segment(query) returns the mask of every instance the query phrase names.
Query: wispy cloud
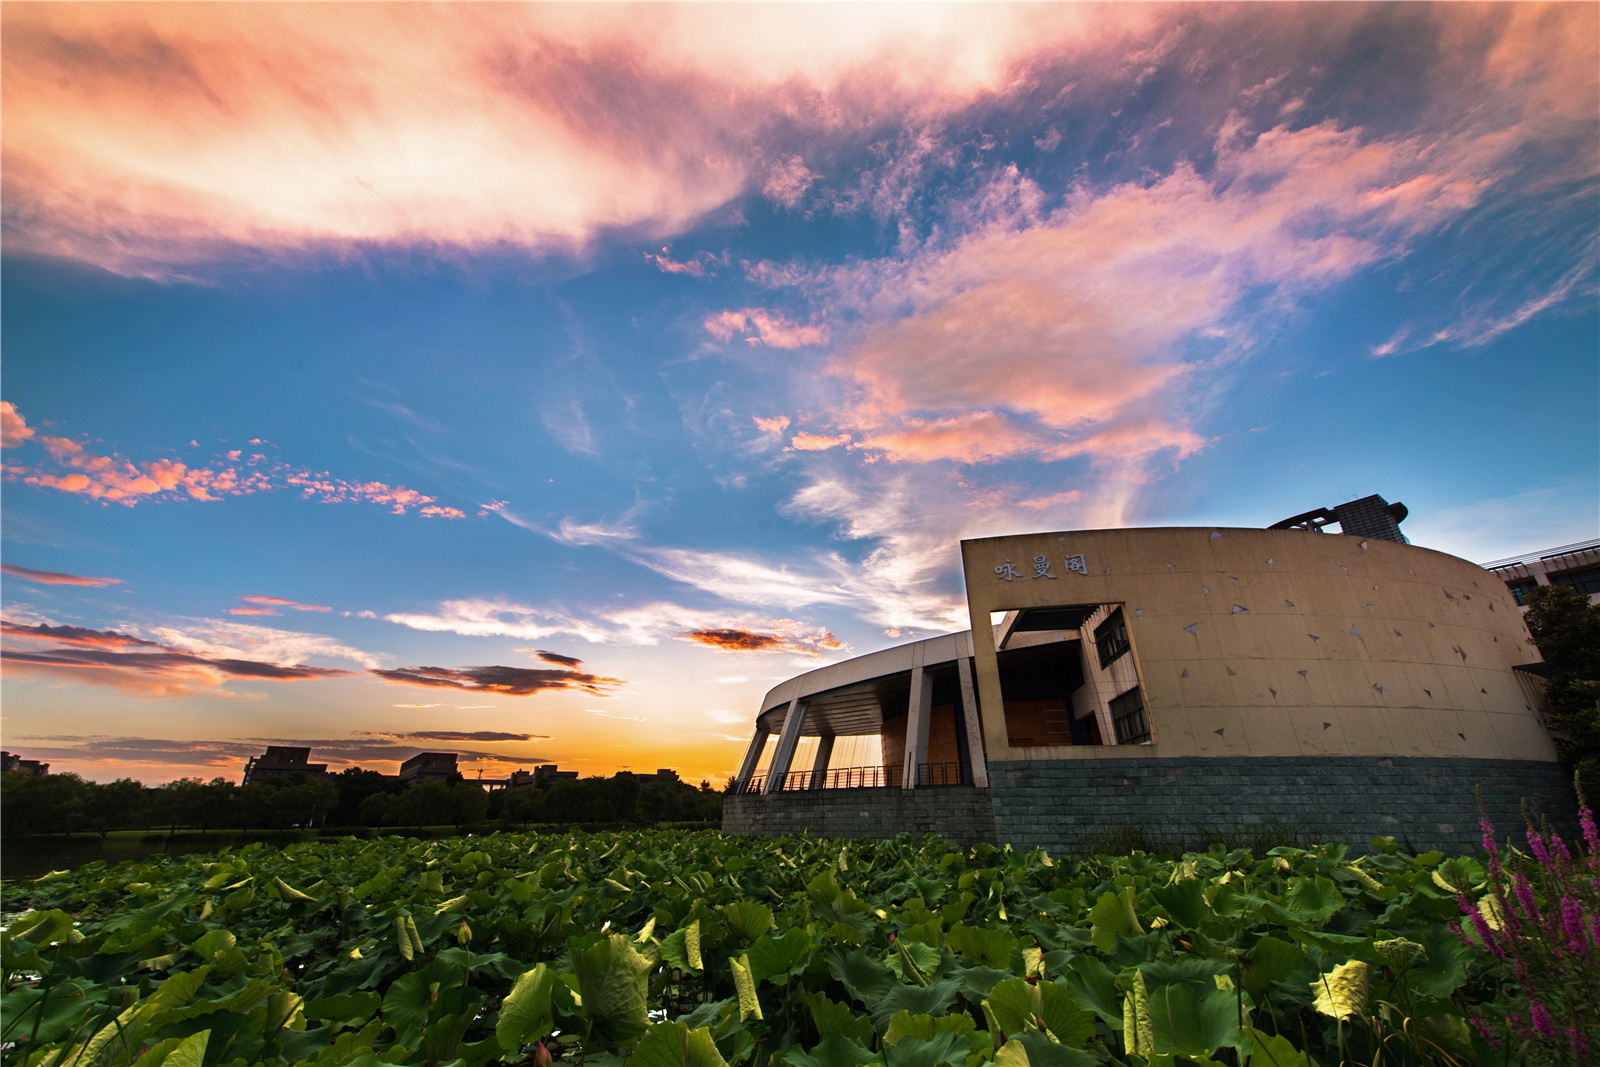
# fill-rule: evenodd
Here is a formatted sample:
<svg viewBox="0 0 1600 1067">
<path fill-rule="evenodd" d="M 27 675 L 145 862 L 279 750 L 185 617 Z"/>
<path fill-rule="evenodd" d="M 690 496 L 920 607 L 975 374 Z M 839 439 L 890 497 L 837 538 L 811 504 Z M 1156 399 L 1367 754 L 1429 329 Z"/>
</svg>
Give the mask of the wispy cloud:
<svg viewBox="0 0 1600 1067">
<path fill-rule="evenodd" d="M 737 339 L 749 344 L 788 349 L 820 345 L 827 340 L 826 330 L 820 326 L 795 323 L 779 310 L 746 307 L 738 310 L 726 310 L 707 316 L 703 323 L 704 329 L 720 341 L 727 342 Z"/>
<path fill-rule="evenodd" d="M 219 258 L 353 251 L 393 245 L 563 252 L 581 249 L 600 232 L 624 229 L 668 236 L 755 186 L 786 203 L 807 186 L 803 163 L 791 155 L 771 162 L 760 141 L 777 116 L 822 129 L 910 109 L 934 112 L 956 108 L 1007 86 L 1017 63 L 1034 54 L 1059 54 L 1151 17 L 1131 10 L 1091 20 L 1049 6 L 1006 8 L 840 8 L 824 21 L 785 7 L 399 7 L 361 4 L 302 20 L 286 9 L 226 6 L 201 16 L 184 6 L 59 10 L 44 6 L 8 11 L 4 31 L 9 96 L 6 185 L 17 250 L 81 259 L 121 273 L 172 276 Z"/>
<path fill-rule="evenodd" d="M 237 680 L 262 681 L 294 681 L 347 677 L 352 671 L 265 660 L 206 655 L 136 638 L 116 631 L 96 631 L 78 627 L 41 625 L 29 626 L 7 622 L 4 626 L 4 636 L 51 642 L 60 647 L 36 651 L 9 647 L 0 650 L 0 657 L 19 675 L 107 686 L 149 696 L 182 696 Z"/>
<path fill-rule="evenodd" d="M 66 437 L 30 434 L 17 443 L 26 447 L 30 440 L 44 452 L 31 462 L 7 464 L 3 473 L 7 480 L 130 507 L 142 501 L 210 501 L 271 491 L 294 491 L 302 498 L 327 503 L 362 502 L 380 505 L 399 515 L 416 508 L 426 517 L 465 518 L 458 508 L 434 506 L 436 498 L 402 486 L 376 481 L 359 482 L 273 460 L 265 454 L 231 450 L 203 466 L 168 458 L 137 462 L 115 453 L 99 454 L 78 441 Z M 13 420 L 21 426 L 24 418 L 12 409 Z"/>
<path fill-rule="evenodd" d="M 88 577 L 59 572 L 42 571 L 10 564 L 0 564 L 0 573 L 27 581 L 43 584 L 95 587 L 101 588 L 123 583 L 123 579 L 104 577 Z"/>
<path fill-rule="evenodd" d="M 239 598 L 251 607 L 226 609 L 228 614 L 237 615 L 279 615 L 277 608 L 283 607 L 298 611 L 304 611 L 326 613 L 332 611 L 331 607 L 301 603 L 285 598 L 261 595 L 244 595 Z"/>
<path fill-rule="evenodd" d="M 550 690 L 573 689 L 595 695 L 606 695 L 608 691 L 622 684 L 621 680 L 568 669 L 544 669 L 501 666 L 496 665 L 455 668 L 423 666 L 368 671 L 372 675 L 393 682 L 423 686 L 459 689 L 488 694 L 512 696 L 527 696 Z"/>
<path fill-rule="evenodd" d="M 489 730 L 469 731 L 440 730 L 398 731 L 364 731 L 368 736 L 385 737 L 400 740 L 449 741 L 493 742 L 498 741 L 547 741 L 553 738 L 547 735 L 531 734 Z"/>
</svg>

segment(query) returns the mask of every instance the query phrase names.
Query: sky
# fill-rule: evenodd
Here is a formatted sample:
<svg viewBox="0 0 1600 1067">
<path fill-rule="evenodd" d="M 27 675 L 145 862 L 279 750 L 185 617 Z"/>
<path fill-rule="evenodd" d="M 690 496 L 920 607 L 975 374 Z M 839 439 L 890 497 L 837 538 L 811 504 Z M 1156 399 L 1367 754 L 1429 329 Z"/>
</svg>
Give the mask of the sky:
<svg viewBox="0 0 1600 1067">
<path fill-rule="evenodd" d="M 6 3 L 3 18 L 3 259 L 1 263 L 5 748 L 96 780 L 233 777 L 266 744 L 311 745 L 314 761 L 392 771 L 415 751 L 456 751 L 469 778 L 549 762 L 590 775 L 665 767 L 718 784 L 738 767 L 763 692 L 793 674 L 903 641 L 966 628 L 958 540 L 1027 531 L 1186 525 L 1254 527 L 1373 493 L 1407 503 L 1412 542 L 1481 562 L 1600 534 L 1599 8 L 1593 4 L 475 5 Z"/>
</svg>

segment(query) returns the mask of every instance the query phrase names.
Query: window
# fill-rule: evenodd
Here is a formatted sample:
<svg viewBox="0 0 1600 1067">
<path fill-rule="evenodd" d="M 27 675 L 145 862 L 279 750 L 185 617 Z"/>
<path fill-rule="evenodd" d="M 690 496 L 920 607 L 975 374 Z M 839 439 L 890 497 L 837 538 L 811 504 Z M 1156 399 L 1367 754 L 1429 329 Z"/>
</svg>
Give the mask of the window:
<svg viewBox="0 0 1600 1067">
<path fill-rule="evenodd" d="M 1140 691 L 1137 687 L 1110 701 L 1110 707 L 1117 744 L 1121 745 L 1142 743 L 1150 740 L 1150 734 L 1144 711 Z"/>
<path fill-rule="evenodd" d="M 1508 583 L 1508 589 L 1518 606 L 1527 606 L 1526 596 L 1529 590 L 1535 587 L 1537 583 L 1531 579 Z"/>
<path fill-rule="evenodd" d="M 1600 592 L 1600 567 L 1593 567 L 1549 576 L 1550 584 L 1566 586 L 1581 594 L 1590 595 Z"/>
<path fill-rule="evenodd" d="M 1117 609 L 1110 617 L 1095 630 L 1095 641 L 1098 653 L 1100 667 L 1104 669 L 1131 649 L 1131 644 L 1121 609 Z"/>
</svg>

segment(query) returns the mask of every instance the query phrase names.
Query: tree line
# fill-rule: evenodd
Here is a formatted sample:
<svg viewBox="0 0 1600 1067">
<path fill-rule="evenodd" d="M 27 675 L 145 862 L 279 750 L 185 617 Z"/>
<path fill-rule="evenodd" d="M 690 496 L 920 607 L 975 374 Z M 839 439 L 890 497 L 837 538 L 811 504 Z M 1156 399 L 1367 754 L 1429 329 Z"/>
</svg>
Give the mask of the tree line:
<svg viewBox="0 0 1600 1067">
<path fill-rule="evenodd" d="M 153 787 L 128 778 L 101 784 L 67 773 L 36 777 L 17 774 L 0 775 L 0 806 L 4 807 L 6 836 L 143 829 L 245 830 L 303 828 L 461 827 L 489 823 L 521 826 L 588 823 L 716 822 L 720 820 L 722 795 L 705 782 L 697 788 L 678 780 L 637 777 L 625 771 L 608 778 L 555 779 L 513 789 L 487 791 L 465 779 L 412 785 L 365 769 L 351 767 L 336 775 L 276 778 L 241 786 L 225 778 L 184 778 Z"/>
</svg>

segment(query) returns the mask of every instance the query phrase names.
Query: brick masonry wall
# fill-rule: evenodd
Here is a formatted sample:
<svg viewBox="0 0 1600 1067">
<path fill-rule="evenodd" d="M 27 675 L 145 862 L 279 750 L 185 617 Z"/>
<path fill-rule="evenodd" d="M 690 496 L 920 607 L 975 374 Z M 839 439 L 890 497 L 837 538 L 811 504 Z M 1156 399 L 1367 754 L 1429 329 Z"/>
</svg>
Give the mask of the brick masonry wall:
<svg viewBox="0 0 1600 1067">
<path fill-rule="evenodd" d="M 990 763 L 991 788 L 837 790 L 726 798 L 723 831 L 772 835 L 807 832 L 812 836 L 887 838 L 901 832 L 938 834 L 961 844 L 987 840 L 1020 848 L 1043 847 L 1058 855 L 1083 854 L 1112 837 L 1138 831 L 1159 847 L 1199 847 L 1218 839 L 1237 844 L 1292 835 L 1304 842 L 1338 842 L 1363 852 L 1372 836 L 1389 835 L 1411 851 L 1473 852 L 1480 847 L 1478 800 L 1502 837 L 1522 828 L 1524 799 L 1566 834 L 1573 830 L 1571 785 L 1559 765 L 1543 761 L 1358 757 L 1187 757 L 1008 762 Z"/>
<path fill-rule="evenodd" d="M 897 788 L 784 792 L 770 795 L 728 796 L 724 800 L 722 829 L 728 834 L 753 833 L 772 835 L 808 833 L 813 837 L 888 838 L 905 831 L 919 836 L 932 832 L 962 845 L 995 840 L 989 791 L 968 786 L 909 790 Z"/>
<path fill-rule="evenodd" d="M 1043 847 L 1062 854 L 1080 853 L 1107 836 L 1137 829 L 1161 844 L 1196 847 L 1210 838 L 1239 843 L 1289 832 L 1306 843 L 1335 841 L 1363 852 L 1374 835 L 1392 836 L 1410 851 L 1474 852 L 1481 846 L 1478 801 L 1502 836 L 1522 829 L 1524 798 L 1532 810 L 1548 814 L 1558 829 L 1571 833 L 1575 806 L 1570 784 L 1560 765 L 1543 761 L 1380 757 L 1187 757 L 990 763 L 992 805 L 998 839 L 1020 847 Z"/>
</svg>

